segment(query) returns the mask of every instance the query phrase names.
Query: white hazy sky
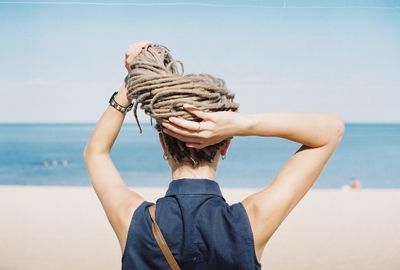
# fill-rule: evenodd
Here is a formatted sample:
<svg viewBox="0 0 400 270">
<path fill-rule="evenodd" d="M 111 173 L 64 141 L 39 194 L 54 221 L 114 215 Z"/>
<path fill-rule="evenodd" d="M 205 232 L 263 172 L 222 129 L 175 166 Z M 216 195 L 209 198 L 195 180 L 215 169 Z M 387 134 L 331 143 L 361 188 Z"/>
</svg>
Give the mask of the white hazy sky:
<svg viewBox="0 0 400 270">
<path fill-rule="evenodd" d="M 185 64 L 185 73 L 209 73 L 224 79 L 231 91 L 235 93 L 242 113 L 250 113 L 274 111 L 303 111 L 339 114 L 346 122 L 400 122 L 400 1 L 199 1 L 99 1 L 74 2 L 60 1 L 0 1 L 0 91 L 2 102 L 0 109 L 0 122 L 96 122 L 107 107 L 109 97 L 121 84 L 126 73 L 123 63 L 124 52 L 130 43 L 140 40 L 150 40 L 167 46 L 175 57 Z M 140 121 L 145 122 L 150 119 L 140 111 Z M 134 122 L 133 116 L 130 112 L 127 117 L 127 122 Z"/>
</svg>

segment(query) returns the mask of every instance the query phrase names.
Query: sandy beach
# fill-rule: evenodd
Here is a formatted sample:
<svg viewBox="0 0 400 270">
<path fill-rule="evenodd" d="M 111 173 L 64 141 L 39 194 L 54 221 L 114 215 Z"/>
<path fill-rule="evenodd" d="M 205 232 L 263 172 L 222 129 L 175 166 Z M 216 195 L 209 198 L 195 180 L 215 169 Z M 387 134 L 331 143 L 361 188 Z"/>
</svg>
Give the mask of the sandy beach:
<svg viewBox="0 0 400 270">
<path fill-rule="evenodd" d="M 345 270 L 400 269 L 400 216 L 398 212 L 400 205 L 400 190 L 380 189 L 370 189 L 345 191 L 339 190 L 311 190 L 291 213 L 274 234 L 264 252 L 262 260 L 263 269 L 300 269 L 336 269 Z M 92 269 L 101 270 L 120 269 L 121 254 L 117 240 L 92 187 L 4 186 L 0 186 L 0 270 L 44 270 L 48 269 L 69 270 Z M 241 200 L 257 189 L 232 189 L 220 187 L 228 203 L 233 203 Z M 166 188 L 134 188 L 148 200 L 152 201 L 165 194 Z"/>
</svg>

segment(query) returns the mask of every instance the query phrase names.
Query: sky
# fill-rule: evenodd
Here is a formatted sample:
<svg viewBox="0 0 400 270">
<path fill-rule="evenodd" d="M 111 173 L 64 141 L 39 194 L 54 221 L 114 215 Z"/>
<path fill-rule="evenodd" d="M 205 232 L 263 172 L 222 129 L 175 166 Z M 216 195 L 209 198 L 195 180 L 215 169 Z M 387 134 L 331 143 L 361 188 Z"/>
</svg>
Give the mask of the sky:
<svg viewBox="0 0 400 270">
<path fill-rule="evenodd" d="M 96 122 L 107 107 L 110 96 L 121 85 L 126 74 L 124 63 L 124 51 L 131 43 L 141 40 L 148 40 L 164 45 L 169 48 L 174 58 L 183 62 L 185 73 L 208 73 L 225 80 L 228 87 L 235 95 L 235 101 L 240 104 L 239 111 L 243 113 L 256 113 L 278 111 L 301 111 L 338 114 L 345 122 L 370 122 L 383 123 L 400 122 L 400 1 L 216 1 L 99 1 L 0 1 L 0 92 L 2 99 L 0 110 L 0 123 L 21 122 Z M 140 122 L 148 122 L 150 118 L 139 111 Z M 126 122 L 135 122 L 131 111 L 126 117 Z"/>
</svg>

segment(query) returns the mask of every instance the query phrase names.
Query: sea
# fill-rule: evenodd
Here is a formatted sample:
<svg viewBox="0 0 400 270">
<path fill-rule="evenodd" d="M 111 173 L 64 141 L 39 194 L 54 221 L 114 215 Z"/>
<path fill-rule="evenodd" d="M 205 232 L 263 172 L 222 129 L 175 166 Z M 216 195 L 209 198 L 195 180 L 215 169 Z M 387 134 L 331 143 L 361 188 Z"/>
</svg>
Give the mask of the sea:
<svg viewBox="0 0 400 270">
<path fill-rule="evenodd" d="M 91 186 L 83 159 L 84 146 L 95 127 L 95 123 L 64 124 L 42 123 L 9 123 L 0 125 L 0 185 Z M 366 123 L 345 123 L 345 136 L 311 189 L 339 189 L 348 186 L 352 180 L 357 179 L 361 182 L 362 188 L 379 189 L 400 188 L 400 124 Z M 233 137 L 225 160 L 220 160 L 216 178 L 221 187 L 250 188 L 262 188 L 270 183 L 274 177 L 301 145 L 281 138 L 261 137 Z M 124 123 L 111 151 L 111 157 L 126 184 L 131 187 L 151 187 L 158 186 L 165 187 L 172 180 L 170 168 L 162 156 L 162 151 L 157 132 L 150 123 L 142 123 L 143 132 L 141 135 L 135 123 Z"/>
</svg>

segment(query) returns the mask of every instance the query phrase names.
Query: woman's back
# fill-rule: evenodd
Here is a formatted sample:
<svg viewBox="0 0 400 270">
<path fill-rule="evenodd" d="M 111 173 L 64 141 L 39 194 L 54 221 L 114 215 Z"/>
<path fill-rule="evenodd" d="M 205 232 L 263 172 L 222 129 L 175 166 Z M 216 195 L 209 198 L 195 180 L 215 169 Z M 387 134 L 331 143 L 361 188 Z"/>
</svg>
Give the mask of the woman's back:
<svg viewBox="0 0 400 270">
<path fill-rule="evenodd" d="M 184 178 L 171 181 L 165 196 L 156 201 L 156 220 L 173 255 L 182 269 L 261 269 L 261 265 L 257 260 L 255 253 L 253 237 L 248 217 L 242 203 L 228 205 L 221 193 L 218 183 L 209 179 L 193 179 Z M 152 233 L 151 226 L 151 220 L 147 208 L 153 204 L 152 202 L 144 201 L 134 212 L 130 226 L 126 245 L 122 260 L 123 269 L 170 269 Z"/>
</svg>

